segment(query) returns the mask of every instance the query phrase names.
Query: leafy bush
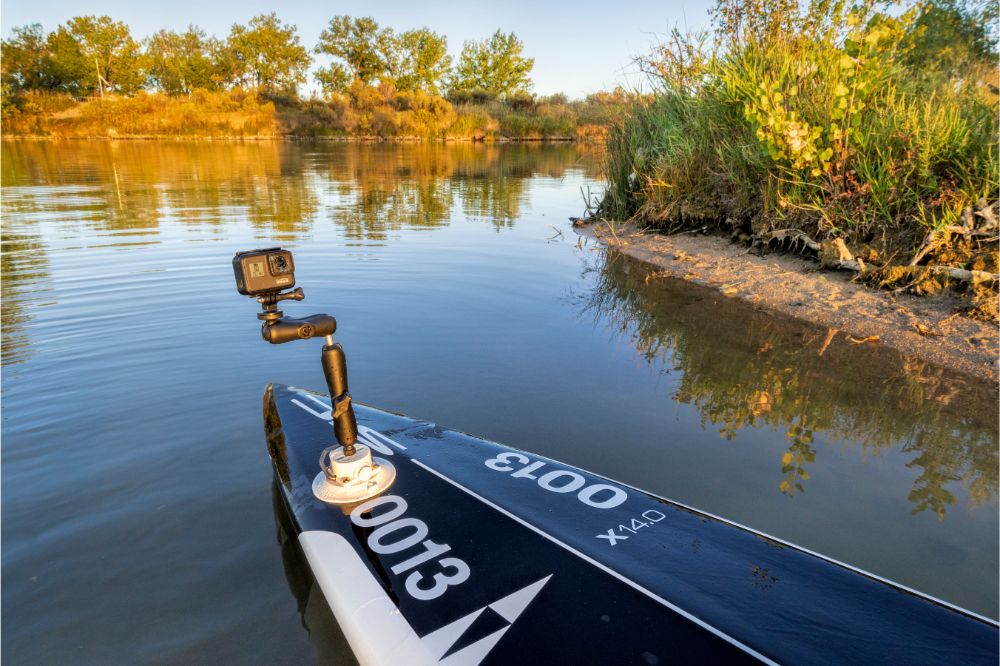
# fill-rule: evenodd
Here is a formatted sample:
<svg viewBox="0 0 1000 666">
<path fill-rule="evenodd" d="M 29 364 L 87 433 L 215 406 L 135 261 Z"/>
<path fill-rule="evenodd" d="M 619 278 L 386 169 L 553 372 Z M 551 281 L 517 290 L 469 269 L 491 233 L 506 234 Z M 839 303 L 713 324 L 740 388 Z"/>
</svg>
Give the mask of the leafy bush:
<svg viewBox="0 0 1000 666">
<path fill-rule="evenodd" d="M 454 138 L 471 138 L 477 140 L 482 140 L 495 137 L 499 129 L 499 123 L 484 108 L 471 106 L 458 107 L 457 117 L 448 130 L 448 136 Z"/>
<path fill-rule="evenodd" d="M 400 117 L 400 128 L 404 136 L 433 137 L 443 137 L 455 121 L 456 116 L 450 103 L 440 97 L 428 94 L 421 91 L 399 92 L 394 101 L 394 105 Z"/>
<path fill-rule="evenodd" d="M 982 55 L 993 65 L 986 69 L 966 66 L 933 74 L 914 70 L 914 53 L 928 46 L 921 40 L 935 32 L 926 25 L 934 3 L 884 13 L 873 4 L 813 3 L 804 12 L 793 2 L 766 3 L 761 0 L 721 0 L 716 9 L 717 35 L 674 33 L 641 63 L 656 87 L 654 98 L 635 100 L 624 120 L 614 125 L 610 133 L 607 172 L 610 184 L 599 213 L 616 219 L 637 218 L 674 228 L 694 222 L 747 231 L 765 240 L 792 228 L 819 240 L 843 238 L 857 246 L 872 244 L 909 257 L 930 232 L 943 230 L 978 211 L 990 216 L 997 200 L 998 97 L 981 81 L 984 70 L 996 81 L 995 55 Z M 994 256 L 987 269 L 997 269 Z"/>
<path fill-rule="evenodd" d="M 483 105 L 493 100 L 494 96 L 487 92 L 482 90 L 460 90 L 458 91 L 450 91 L 447 96 L 449 101 L 457 105 L 466 105 L 470 104 L 477 105 Z"/>
<path fill-rule="evenodd" d="M 63 113 L 76 106 L 76 102 L 69 94 L 34 91 L 14 92 L 5 86 L 0 99 L 2 106 L 2 128 L 5 133 L 16 135 L 45 135 L 49 132 L 52 115 Z"/>
</svg>

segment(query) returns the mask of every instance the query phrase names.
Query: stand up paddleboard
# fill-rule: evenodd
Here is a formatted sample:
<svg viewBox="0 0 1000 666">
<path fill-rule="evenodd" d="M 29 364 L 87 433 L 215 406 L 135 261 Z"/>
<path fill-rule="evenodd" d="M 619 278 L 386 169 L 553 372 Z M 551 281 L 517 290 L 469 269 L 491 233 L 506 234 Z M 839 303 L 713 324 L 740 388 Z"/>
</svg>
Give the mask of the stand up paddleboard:
<svg viewBox="0 0 1000 666">
<path fill-rule="evenodd" d="M 265 389 L 264 416 L 267 444 L 281 493 L 309 565 L 353 651 L 362 664 L 663 663 L 928 663 L 997 664 L 998 630 L 996 622 L 752 530 L 558 462 L 419 421 L 358 405 L 359 441 L 395 468 L 396 478 L 387 492 L 354 505 L 334 506 L 318 499 L 313 490 L 321 453 L 330 444 L 331 407 L 324 395 L 276 384 Z"/>
<path fill-rule="evenodd" d="M 398 415 L 354 405 L 348 389 L 345 351 L 333 340 L 337 321 L 326 313 L 292 319 L 276 308 L 281 301 L 305 298 L 295 285 L 293 256 L 286 249 L 270 248 L 238 253 L 232 262 L 239 292 L 259 300 L 262 338 L 273 344 L 323 337 L 321 364 L 331 398 L 283 385 L 268 386 L 263 400 L 267 447 L 283 501 L 307 563 L 357 660 L 363 664 L 595 664 L 722 663 L 997 664 L 999 627 L 994 621 L 725 520 L 551 460 Z"/>
</svg>

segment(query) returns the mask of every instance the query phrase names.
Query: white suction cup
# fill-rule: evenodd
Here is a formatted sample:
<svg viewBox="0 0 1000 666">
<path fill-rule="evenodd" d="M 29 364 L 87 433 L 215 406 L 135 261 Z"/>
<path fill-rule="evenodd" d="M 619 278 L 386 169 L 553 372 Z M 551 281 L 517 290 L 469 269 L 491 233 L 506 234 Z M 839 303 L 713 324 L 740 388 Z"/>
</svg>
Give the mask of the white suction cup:
<svg viewBox="0 0 1000 666">
<path fill-rule="evenodd" d="M 315 478 L 312 485 L 314 495 L 322 501 L 334 504 L 348 504 L 365 500 L 381 493 L 393 483 L 396 473 L 394 466 L 384 458 L 373 458 L 370 448 L 358 442 L 353 455 L 346 457 L 343 447 L 332 447 L 323 451 L 320 462 L 322 470 Z"/>
</svg>

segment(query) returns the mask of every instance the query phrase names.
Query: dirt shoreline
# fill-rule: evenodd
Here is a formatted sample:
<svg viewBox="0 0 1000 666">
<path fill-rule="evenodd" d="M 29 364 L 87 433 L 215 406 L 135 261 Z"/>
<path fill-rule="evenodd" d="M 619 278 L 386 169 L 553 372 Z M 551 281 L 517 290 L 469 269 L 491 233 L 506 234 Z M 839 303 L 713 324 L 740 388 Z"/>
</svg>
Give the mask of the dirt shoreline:
<svg viewBox="0 0 1000 666">
<path fill-rule="evenodd" d="M 639 229 L 635 225 L 599 223 L 575 224 L 576 231 L 652 265 L 648 279 L 675 278 L 718 289 L 722 294 L 828 328 L 830 341 L 837 336 L 858 344 L 877 344 L 997 384 L 999 335 L 997 325 L 975 320 L 957 313 L 961 302 L 953 296 L 920 296 L 877 290 L 852 281 L 852 272 L 820 270 L 814 261 L 788 254 L 751 255 L 747 247 L 720 237 L 686 233 L 670 235 Z"/>
</svg>

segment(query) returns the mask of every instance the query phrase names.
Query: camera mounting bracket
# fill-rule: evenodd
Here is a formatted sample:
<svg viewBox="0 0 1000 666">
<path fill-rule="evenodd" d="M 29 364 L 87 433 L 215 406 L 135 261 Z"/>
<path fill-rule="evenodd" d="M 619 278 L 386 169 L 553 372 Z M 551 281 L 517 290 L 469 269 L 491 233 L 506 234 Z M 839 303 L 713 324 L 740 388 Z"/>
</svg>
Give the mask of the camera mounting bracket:
<svg viewBox="0 0 1000 666">
<path fill-rule="evenodd" d="M 395 470 L 391 464 L 380 458 L 373 460 L 369 447 L 358 443 L 357 421 L 348 387 L 346 357 L 342 347 L 333 337 L 337 327 L 336 318 L 326 314 L 317 314 L 302 318 L 286 317 L 276 304 L 284 300 L 304 300 L 304 292 L 300 287 L 286 291 L 272 290 L 255 294 L 246 293 L 246 280 L 241 271 L 237 269 L 237 288 L 243 293 L 255 298 L 262 307 L 257 317 L 261 322 L 262 338 L 272 344 L 281 344 L 295 340 L 321 337 L 325 339 L 321 354 L 321 362 L 331 401 L 331 418 L 336 442 L 340 445 L 324 451 L 323 471 L 315 480 L 313 489 L 316 497 L 325 502 L 340 504 L 357 502 L 384 491 L 395 479 Z M 237 266 L 241 256 L 253 255 L 259 259 L 276 252 L 291 259 L 291 253 L 276 247 L 247 253 L 238 253 L 233 266 Z"/>
</svg>

